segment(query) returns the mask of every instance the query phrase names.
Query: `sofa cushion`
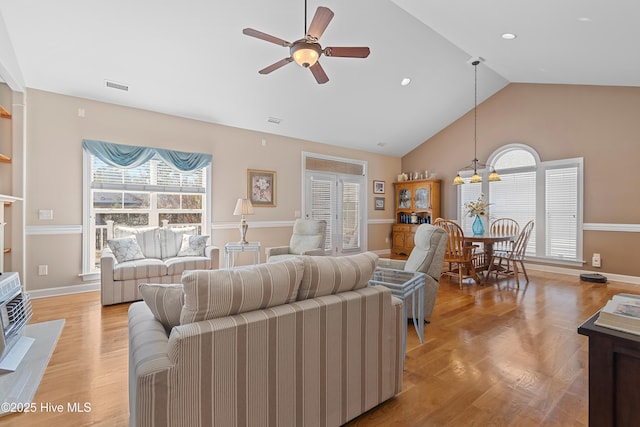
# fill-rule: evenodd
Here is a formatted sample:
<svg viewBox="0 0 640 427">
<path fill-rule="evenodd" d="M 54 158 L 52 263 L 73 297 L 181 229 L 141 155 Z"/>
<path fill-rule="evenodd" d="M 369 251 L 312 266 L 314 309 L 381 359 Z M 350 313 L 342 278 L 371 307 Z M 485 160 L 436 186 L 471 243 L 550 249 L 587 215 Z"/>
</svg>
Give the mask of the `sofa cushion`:
<svg viewBox="0 0 640 427">
<path fill-rule="evenodd" d="M 159 231 L 161 254 L 163 259 L 174 257 L 177 255 L 182 245 L 182 240 L 184 235 L 196 235 L 196 227 L 189 226 L 191 227 L 162 227 Z"/>
<path fill-rule="evenodd" d="M 378 256 L 370 251 L 360 254 L 340 257 L 322 256 L 301 256 L 300 258 L 304 264 L 304 274 L 298 292 L 297 300 L 301 300 L 364 288 L 371 278 L 376 267 Z"/>
<path fill-rule="evenodd" d="M 135 236 L 142 252 L 146 258 L 155 258 L 159 259 L 162 258 L 159 243 L 159 227 L 125 227 L 119 226 L 114 228 L 114 236 L 117 238 L 129 236 Z"/>
<path fill-rule="evenodd" d="M 317 249 L 321 248 L 325 238 L 323 235 L 293 235 L 290 240 L 290 249 L 291 253 L 297 254 L 301 254 L 306 251 Z"/>
<path fill-rule="evenodd" d="M 279 305 L 294 301 L 303 275 L 303 264 L 300 259 L 295 258 L 276 263 L 262 264 L 241 268 L 218 270 L 205 270 L 187 271 L 183 273 L 182 278 L 185 294 L 185 299 L 180 321 L 184 324 L 236 314 Z"/>
<path fill-rule="evenodd" d="M 182 242 L 181 247 L 177 255 L 178 257 L 193 256 L 204 256 L 205 247 L 206 247 L 209 236 L 196 236 L 184 234 L 182 237 Z"/>
<path fill-rule="evenodd" d="M 115 280 L 122 280 L 143 279 L 153 277 L 158 277 L 167 275 L 167 265 L 161 260 L 153 258 L 144 258 L 142 259 L 135 260 L 119 263 L 114 266 L 113 275 Z"/>
<path fill-rule="evenodd" d="M 183 284 L 151 284 L 141 283 L 138 287 L 141 296 L 157 320 L 160 321 L 167 331 L 180 324 L 180 316 L 184 300 Z"/>
<path fill-rule="evenodd" d="M 172 276 L 179 275 L 186 270 L 202 270 L 211 269 L 211 259 L 208 257 L 197 257 L 186 256 L 182 257 L 176 257 L 165 259 L 164 262 L 167 267 L 167 274 Z"/>
<path fill-rule="evenodd" d="M 109 247 L 119 263 L 133 260 L 144 259 L 145 257 L 138 244 L 135 236 L 130 236 L 116 239 L 112 239 L 107 241 Z"/>
</svg>

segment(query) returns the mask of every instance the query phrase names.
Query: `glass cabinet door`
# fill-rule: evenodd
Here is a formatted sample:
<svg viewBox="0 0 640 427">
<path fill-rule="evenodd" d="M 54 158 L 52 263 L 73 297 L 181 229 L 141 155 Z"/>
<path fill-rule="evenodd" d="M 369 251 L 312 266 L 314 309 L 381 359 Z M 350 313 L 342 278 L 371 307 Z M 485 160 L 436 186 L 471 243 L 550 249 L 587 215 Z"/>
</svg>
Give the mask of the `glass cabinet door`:
<svg viewBox="0 0 640 427">
<path fill-rule="evenodd" d="M 411 191 L 408 189 L 400 189 L 398 195 L 398 209 L 410 209 L 411 207 Z"/>
<path fill-rule="evenodd" d="M 415 202 L 415 209 L 430 209 L 429 203 L 430 199 L 430 189 L 427 185 L 427 187 L 420 187 L 416 189 Z"/>
</svg>

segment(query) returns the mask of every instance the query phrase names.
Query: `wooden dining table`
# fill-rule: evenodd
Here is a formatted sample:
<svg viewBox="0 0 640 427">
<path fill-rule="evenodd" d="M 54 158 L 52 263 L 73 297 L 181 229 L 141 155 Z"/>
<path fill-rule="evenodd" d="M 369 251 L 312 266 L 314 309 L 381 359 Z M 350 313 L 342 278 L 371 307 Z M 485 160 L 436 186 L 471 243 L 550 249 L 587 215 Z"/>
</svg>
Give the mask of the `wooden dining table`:
<svg viewBox="0 0 640 427">
<path fill-rule="evenodd" d="M 493 245 L 498 242 L 503 242 L 514 241 L 517 236 L 515 235 L 494 234 L 487 231 L 482 235 L 464 235 L 464 244 L 473 245 L 482 242 L 484 251 L 482 255 L 482 259 L 475 266 L 477 273 L 484 272 L 486 273 L 479 276 L 484 284 L 487 282 L 489 269 L 493 255 Z"/>
</svg>

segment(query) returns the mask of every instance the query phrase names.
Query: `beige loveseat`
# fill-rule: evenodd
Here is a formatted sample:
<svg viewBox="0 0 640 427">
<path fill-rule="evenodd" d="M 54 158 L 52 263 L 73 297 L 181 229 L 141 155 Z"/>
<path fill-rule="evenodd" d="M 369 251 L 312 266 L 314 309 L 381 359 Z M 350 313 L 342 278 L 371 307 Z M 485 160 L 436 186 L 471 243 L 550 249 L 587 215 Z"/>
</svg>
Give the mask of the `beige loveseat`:
<svg viewBox="0 0 640 427">
<path fill-rule="evenodd" d="M 130 418 L 131 426 L 280 426 L 341 425 L 397 394 L 402 386 L 402 321 L 402 302 L 391 295 L 387 287 L 366 287 L 378 260 L 375 254 L 366 253 L 345 257 L 303 256 L 277 262 L 226 270 L 184 272 L 181 285 L 140 285 L 144 301 L 131 304 L 129 311 L 129 384 Z"/>
<path fill-rule="evenodd" d="M 108 240 L 110 246 L 122 242 L 135 245 L 136 249 L 129 249 L 128 253 L 133 253 L 132 260 L 124 260 L 120 255 L 120 260 L 111 248 L 105 247 L 102 251 L 100 261 L 101 287 L 101 305 L 107 305 L 138 300 L 142 299 L 137 288 L 139 283 L 180 283 L 183 271 L 198 269 L 217 269 L 219 265 L 219 248 L 207 244 L 208 236 L 196 236 L 196 227 L 144 227 L 136 228 L 114 226 L 109 223 Z"/>
</svg>

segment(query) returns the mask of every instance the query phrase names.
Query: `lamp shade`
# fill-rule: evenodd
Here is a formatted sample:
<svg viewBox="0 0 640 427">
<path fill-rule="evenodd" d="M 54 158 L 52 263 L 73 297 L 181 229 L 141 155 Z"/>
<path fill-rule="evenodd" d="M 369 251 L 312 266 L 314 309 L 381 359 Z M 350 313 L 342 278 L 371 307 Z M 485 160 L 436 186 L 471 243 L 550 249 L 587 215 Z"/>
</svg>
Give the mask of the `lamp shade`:
<svg viewBox="0 0 640 427">
<path fill-rule="evenodd" d="M 233 215 L 247 215 L 254 214 L 253 207 L 251 201 L 248 199 L 238 198 L 234 211 Z"/>
<path fill-rule="evenodd" d="M 461 177 L 459 173 L 454 179 L 453 184 L 454 185 L 460 185 L 464 184 L 464 181 L 462 177 Z"/>
</svg>

